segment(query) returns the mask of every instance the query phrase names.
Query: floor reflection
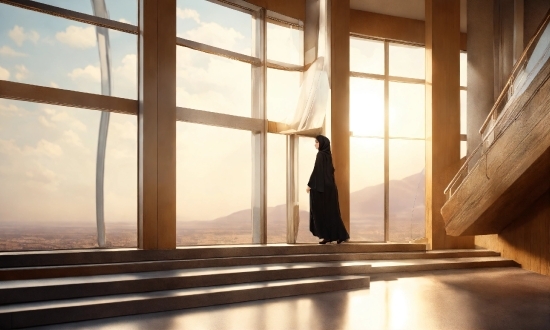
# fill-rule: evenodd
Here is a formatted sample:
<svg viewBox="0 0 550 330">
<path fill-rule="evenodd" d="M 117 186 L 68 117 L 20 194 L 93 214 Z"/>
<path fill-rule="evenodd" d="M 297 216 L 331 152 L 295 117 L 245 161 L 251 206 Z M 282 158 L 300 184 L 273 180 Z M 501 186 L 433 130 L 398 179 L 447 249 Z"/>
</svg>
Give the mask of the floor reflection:
<svg viewBox="0 0 550 330">
<path fill-rule="evenodd" d="M 550 277 L 540 275 L 517 268 L 497 268 L 473 270 L 455 270 L 387 275 L 383 278 L 373 278 L 370 289 L 337 292 L 250 302 L 210 307 L 83 322 L 47 327 L 42 329 L 160 329 L 273 330 L 312 330 L 415 329 L 449 330 L 458 329 L 474 330 L 479 329 L 550 329 Z"/>
</svg>

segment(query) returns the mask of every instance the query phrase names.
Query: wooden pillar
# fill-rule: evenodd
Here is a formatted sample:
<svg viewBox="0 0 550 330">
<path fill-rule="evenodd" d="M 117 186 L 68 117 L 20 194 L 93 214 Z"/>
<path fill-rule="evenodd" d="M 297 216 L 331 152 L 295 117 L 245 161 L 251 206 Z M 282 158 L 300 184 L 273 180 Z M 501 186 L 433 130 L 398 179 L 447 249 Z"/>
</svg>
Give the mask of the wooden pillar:
<svg viewBox="0 0 550 330">
<path fill-rule="evenodd" d="M 350 226 L 350 140 L 349 117 L 349 89 L 350 57 L 349 53 L 350 25 L 350 0 L 328 0 L 329 27 L 329 35 L 330 45 L 327 50 L 329 54 L 330 66 L 329 78 L 331 90 L 331 139 L 333 159 L 333 163 L 336 170 L 335 177 L 339 195 L 340 209 L 343 221 L 349 232 Z"/>
<path fill-rule="evenodd" d="M 445 230 L 444 222 L 440 210 L 445 202 L 444 190 L 459 168 L 460 152 L 460 105 L 459 88 L 460 66 L 459 56 L 460 50 L 460 0 L 426 0 L 426 107 L 426 234 L 431 249 L 459 248 L 473 248 L 473 237 L 460 238 L 447 236 Z"/>
<path fill-rule="evenodd" d="M 138 247 L 145 250 L 168 249 L 175 249 L 176 245 L 176 119 L 175 115 L 176 101 L 176 0 L 139 0 L 139 7 L 139 102 L 138 127 Z"/>
</svg>

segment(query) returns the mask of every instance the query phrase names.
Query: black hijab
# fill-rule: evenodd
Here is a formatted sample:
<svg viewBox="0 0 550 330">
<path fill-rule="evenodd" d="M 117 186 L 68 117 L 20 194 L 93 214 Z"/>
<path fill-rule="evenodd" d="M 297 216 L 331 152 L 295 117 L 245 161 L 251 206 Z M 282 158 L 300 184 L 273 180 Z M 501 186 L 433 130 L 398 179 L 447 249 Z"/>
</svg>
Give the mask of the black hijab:
<svg viewBox="0 0 550 330">
<path fill-rule="evenodd" d="M 332 162 L 332 157 L 330 147 L 330 141 L 327 137 L 322 135 L 317 135 L 316 139 L 319 143 L 318 153 L 317 153 L 314 170 L 310 178 L 310 187 L 315 188 L 318 192 L 323 192 L 326 185 L 334 186 L 334 168 Z"/>
</svg>

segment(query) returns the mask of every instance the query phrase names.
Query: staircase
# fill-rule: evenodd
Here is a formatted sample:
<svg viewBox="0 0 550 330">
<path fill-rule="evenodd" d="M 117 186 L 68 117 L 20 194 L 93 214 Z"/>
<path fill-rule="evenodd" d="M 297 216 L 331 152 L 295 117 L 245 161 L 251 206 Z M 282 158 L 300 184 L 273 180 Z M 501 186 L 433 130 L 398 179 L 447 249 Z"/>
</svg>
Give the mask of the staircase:
<svg viewBox="0 0 550 330">
<path fill-rule="evenodd" d="M 487 267 L 509 267 L 518 266 L 515 262 L 501 258 L 498 253 L 485 250 L 456 250 L 426 251 L 423 244 L 361 243 L 349 243 L 340 245 L 266 245 L 202 247 L 190 247 L 167 251 L 143 251 L 132 249 L 108 250 L 82 250 L 10 253 L 0 253 L 0 329 L 9 329 L 164 311 L 342 290 L 369 288 L 371 276 L 375 279 L 391 273 L 395 277 L 404 272 L 427 271 Z"/>
</svg>

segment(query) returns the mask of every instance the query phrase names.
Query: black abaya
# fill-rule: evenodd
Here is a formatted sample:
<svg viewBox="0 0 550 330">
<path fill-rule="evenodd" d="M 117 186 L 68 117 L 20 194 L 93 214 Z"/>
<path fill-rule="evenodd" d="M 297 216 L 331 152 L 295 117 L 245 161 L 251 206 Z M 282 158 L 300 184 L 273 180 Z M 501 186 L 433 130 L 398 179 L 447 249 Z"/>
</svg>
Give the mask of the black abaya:
<svg viewBox="0 0 550 330">
<path fill-rule="evenodd" d="M 334 177 L 334 170 L 330 148 L 330 141 L 324 136 L 320 135 L 316 138 L 319 143 L 319 151 L 316 157 L 315 165 L 307 185 L 311 188 L 310 193 L 310 230 L 313 235 L 328 241 L 343 241 L 349 239 L 349 235 L 342 221 L 339 206 L 338 193 Z"/>
</svg>

